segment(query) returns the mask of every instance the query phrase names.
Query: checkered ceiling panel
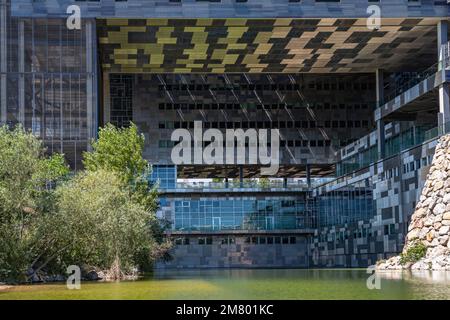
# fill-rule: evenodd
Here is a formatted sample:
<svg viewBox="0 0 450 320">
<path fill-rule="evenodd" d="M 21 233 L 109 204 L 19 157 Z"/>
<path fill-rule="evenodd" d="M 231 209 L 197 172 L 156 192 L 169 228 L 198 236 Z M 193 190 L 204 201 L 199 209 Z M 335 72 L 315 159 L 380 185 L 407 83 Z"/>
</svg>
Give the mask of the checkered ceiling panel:
<svg viewBox="0 0 450 320">
<path fill-rule="evenodd" d="M 407 70 L 412 64 L 417 69 L 418 65 L 430 66 L 436 58 L 436 20 L 431 18 L 421 19 L 384 19 L 380 30 L 369 30 L 366 26 L 366 19 L 287 19 L 111 19 L 99 20 L 99 39 L 103 71 L 135 73 L 187 73 L 191 72 L 212 73 L 239 72 L 283 72 L 287 73 L 308 72 L 326 73 L 331 72 L 371 72 L 380 67 L 390 71 Z"/>
</svg>

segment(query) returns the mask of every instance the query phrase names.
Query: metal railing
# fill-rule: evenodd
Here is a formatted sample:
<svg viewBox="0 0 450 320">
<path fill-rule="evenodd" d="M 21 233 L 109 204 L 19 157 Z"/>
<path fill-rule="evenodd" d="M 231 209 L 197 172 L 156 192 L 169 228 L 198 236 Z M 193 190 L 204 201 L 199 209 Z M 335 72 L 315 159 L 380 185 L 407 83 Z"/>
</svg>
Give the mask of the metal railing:
<svg viewBox="0 0 450 320">
<path fill-rule="evenodd" d="M 260 181 L 252 179 L 245 179 L 241 182 L 236 180 L 231 180 L 227 182 L 223 181 L 190 181 L 176 182 L 174 186 L 164 187 L 160 187 L 159 189 L 164 191 L 203 190 L 229 190 L 231 189 L 242 190 L 242 189 L 259 191 L 260 190 L 267 190 L 278 189 L 289 190 L 287 189 L 296 190 L 308 190 L 308 184 L 306 179 L 284 182 L 283 180 L 266 180 Z M 311 186 L 313 187 L 328 182 L 334 178 L 311 178 Z"/>
<path fill-rule="evenodd" d="M 400 86 L 395 88 L 392 92 L 385 96 L 384 96 L 383 100 L 377 103 L 377 108 L 378 108 L 391 101 L 395 99 L 395 98 L 431 76 L 441 70 L 450 68 L 450 42 L 449 42 L 441 46 L 442 54 L 442 59 L 430 67 L 418 73 L 413 77 L 409 79 Z"/>
<path fill-rule="evenodd" d="M 372 157 L 368 157 L 367 159 L 362 159 L 363 152 L 354 157 L 351 157 L 338 162 L 336 166 L 337 177 L 341 177 L 369 166 L 371 164 L 393 156 L 411 148 L 419 146 L 425 142 L 436 138 L 445 134 L 450 133 L 450 122 L 434 127 L 430 129 L 425 127 L 413 127 L 409 130 L 404 131 L 398 135 L 387 139 L 386 144 L 385 156 L 382 158 L 377 154 L 372 154 Z"/>
<path fill-rule="evenodd" d="M 442 45 L 441 50 L 442 50 L 443 60 L 443 64 L 442 68 L 446 69 L 450 69 L 450 42 L 449 42 L 446 44 Z"/>
<path fill-rule="evenodd" d="M 436 63 L 423 71 L 417 73 L 417 74 L 401 84 L 401 85 L 397 87 L 388 94 L 384 96 L 382 100 L 377 103 L 377 108 L 381 107 L 387 103 L 394 100 L 398 96 L 407 91 L 416 85 L 425 80 L 439 71 L 444 64 L 444 61 L 439 61 L 441 62 Z"/>
</svg>

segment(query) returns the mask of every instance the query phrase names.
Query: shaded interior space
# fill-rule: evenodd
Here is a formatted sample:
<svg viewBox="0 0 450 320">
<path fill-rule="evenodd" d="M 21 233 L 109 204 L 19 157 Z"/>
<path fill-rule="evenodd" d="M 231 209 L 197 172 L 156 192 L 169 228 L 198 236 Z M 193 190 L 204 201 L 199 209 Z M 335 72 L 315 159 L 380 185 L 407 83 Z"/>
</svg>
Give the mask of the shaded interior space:
<svg viewBox="0 0 450 320">
<path fill-rule="evenodd" d="M 146 137 L 144 156 L 154 165 L 166 165 L 172 163 L 171 155 L 172 149 L 179 141 L 172 141 L 171 134 L 175 129 L 187 129 L 192 136 L 196 120 L 202 123 L 203 134 L 207 129 L 216 129 L 225 135 L 226 130 L 250 129 L 263 130 L 278 129 L 280 134 L 280 164 L 286 168 L 280 173 L 283 177 L 291 174 L 295 176 L 302 175 L 306 165 L 310 165 L 315 175 L 327 175 L 335 161 L 335 152 L 345 145 L 372 131 L 375 126 L 372 113 L 375 97 L 375 78 L 373 74 L 340 74 L 336 75 L 314 74 L 238 73 L 230 74 L 132 74 L 104 73 L 103 78 L 105 90 L 104 115 L 104 122 L 110 122 L 118 126 L 128 125 L 132 120 Z M 210 178 L 214 174 L 221 174 L 222 166 L 216 165 L 202 175 Z M 201 147 L 209 146 L 209 141 L 202 141 Z M 194 176 L 201 176 L 199 172 L 191 171 Z M 254 175 L 254 170 L 249 170 L 248 175 Z"/>
<path fill-rule="evenodd" d="M 384 121 L 388 122 L 395 121 L 415 121 L 422 122 L 427 119 L 430 124 L 437 124 L 437 116 L 436 116 L 439 111 L 438 88 L 435 88 L 421 95 L 417 98 L 403 105 L 398 109 L 390 113 L 383 117 Z"/>
</svg>

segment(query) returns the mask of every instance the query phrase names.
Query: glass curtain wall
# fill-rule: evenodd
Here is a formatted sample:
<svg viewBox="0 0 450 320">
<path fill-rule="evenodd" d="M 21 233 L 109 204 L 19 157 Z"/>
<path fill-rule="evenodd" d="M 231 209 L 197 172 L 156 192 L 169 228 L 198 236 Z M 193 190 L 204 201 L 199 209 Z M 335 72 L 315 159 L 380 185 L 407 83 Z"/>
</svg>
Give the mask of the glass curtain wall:
<svg viewBox="0 0 450 320">
<path fill-rule="evenodd" d="M 370 179 L 354 183 L 348 186 L 324 193 L 315 197 L 315 208 L 318 215 L 318 223 L 320 227 L 334 226 L 366 220 L 373 218 L 376 214 L 376 206 L 373 198 L 372 183 Z"/>
<path fill-rule="evenodd" d="M 173 230 L 184 231 L 191 231 L 195 230 L 202 231 L 239 230 L 279 230 L 312 228 L 312 222 L 305 205 L 305 199 L 293 198 L 294 197 L 257 199 L 252 197 L 246 198 L 225 198 L 221 199 L 217 198 L 195 200 L 187 199 L 174 201 L 174 219 Z"/>
<path fill-rule="evenodd" d="M 2 1 L 0 16 L 0 37 L 0 106 L 1 114 L 0 123 L 13 126 L 20 123 L 43 140 L 49 152 L 63 152 L 72 168 L 78 170 L 81 166 L 81 155 L 88 147 L 89 140 L 95 136 L 97 131 L 97 86 L 95 53 L 96 49 L 95 20 L 82 20 L 81 30 L 68 30 L 65 19 L 39 19 L 10 17 L 8 6 Z"/>
</svg>

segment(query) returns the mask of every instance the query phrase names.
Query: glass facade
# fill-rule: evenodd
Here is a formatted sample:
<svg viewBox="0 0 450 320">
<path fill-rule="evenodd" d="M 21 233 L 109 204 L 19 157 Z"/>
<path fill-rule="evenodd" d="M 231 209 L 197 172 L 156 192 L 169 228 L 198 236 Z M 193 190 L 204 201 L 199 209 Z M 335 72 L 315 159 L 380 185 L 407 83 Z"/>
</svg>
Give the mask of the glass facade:
<svg viewBox="0 0 450 320">
<path fill-rule="evenodd" d="M 0 15 L 0 124 L 14 125 L 20 123 L 43 140 L 49 151 L 64 153 L 73 170 L 81 167 L 81 153 L 87 149 L 90 138 L 95 137 L 97 129 L 97 105 L 96 49 L 96 29 L 94 20 L 83 20 L 81 30 L 68 30 L 65 19 L 39 19 L 10 17 L 9 6 L 2 5 Z"/>
<path fill-rule="evenodd" d="M 437 127 L 433 127 L 431 123 L 431 125 L 413 126 L 393 136 L 386 139 L 385 144 L 385 158 L 387 158 L 398 154 L 408 149 L 418 145 L 443 133 L 448 132 L 449 124 Z M 355 155 L 339 161 L 336 165 L 336 175 L 339 177 L 369 166 L 373 163 L 383 159 L 379 158 L 377 146 L 375 145 L 367 149 L 359 152 Z"/>
<path fill-rule="evenodd" d="M 177 173 L 176 166 L 170 165 L 152 165 L 152 171 L 149 180 L 153 183 L 158 183 L 158 188 L 163 189 L 174 189 L 176 186 L 177 177 Z"/>
<path fill-rule="evenodd" d="M 232 230 L 273 230 L 296 229 L 310 228 L 313 224 L 312 217 L 309 216 L 305 200 L 291 197 L 257 199 L 256 197 L 242 197 L 238 198 L 213 198 L 194 200 L 190 199 L 174 201 L 174 220 L 173 229 L 180 231 L 209 231 Z"/>
<path fill-rule="evenodd" d="M 373 195 L 371 182 L 369 179 L 358 182 L 346 187 L 324 193 L 314 198 L 316 214 L 318 215 L 318 223 L 320 227 L 323 227 L 347 224 L 365 220 L 365 222 L 376 215 L 376 207 Z"/>
</svg>

